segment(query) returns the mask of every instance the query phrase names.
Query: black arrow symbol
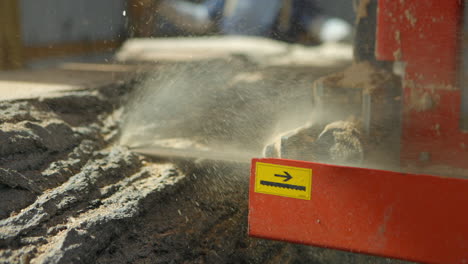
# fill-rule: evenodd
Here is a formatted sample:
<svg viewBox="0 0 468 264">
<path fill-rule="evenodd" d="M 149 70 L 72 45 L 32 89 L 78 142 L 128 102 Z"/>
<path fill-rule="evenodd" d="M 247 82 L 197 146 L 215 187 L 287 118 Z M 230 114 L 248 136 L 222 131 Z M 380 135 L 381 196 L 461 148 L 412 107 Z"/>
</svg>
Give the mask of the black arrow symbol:
<svg viewBox="0 0 468 264">
<path fill-rule="evenodd" d="M 293 178 L 288 172 L 284 171 L 285 175 L 277 174 L 273 175 L 277 177 L 282 177 L 286 179 L 282 180 L 285 182 L 288 181 Z"/>
</svg>

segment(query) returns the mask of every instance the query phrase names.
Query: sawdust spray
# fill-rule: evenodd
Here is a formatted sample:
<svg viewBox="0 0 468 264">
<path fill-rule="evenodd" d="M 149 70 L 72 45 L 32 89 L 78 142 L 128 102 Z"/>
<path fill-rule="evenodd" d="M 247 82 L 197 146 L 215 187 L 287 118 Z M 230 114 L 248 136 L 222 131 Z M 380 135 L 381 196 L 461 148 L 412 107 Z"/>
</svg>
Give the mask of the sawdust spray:
<svg viewBox="0 0 468 264">
<path fill-rule="evenodd" d="M 307 75 L 298 76 L 288 69 L 268 69 L 262 68 L 243 58 L 234 58 L 166 64 L 142 82 L 127 105 L 123 122 L 120 143 L 129 146 L 148 146 L 165 139 L 177 139 L 170 144 L 182 146 L 189 140 L 192 148 L 202 146 L 221 151 L 235 153 L 246 160 L 260 156 L 265 143 L 279 133 L 302 125 L 312 119 L 311 85 L 314 77 L 310 70 L 306 70 Z"/>
</svg>

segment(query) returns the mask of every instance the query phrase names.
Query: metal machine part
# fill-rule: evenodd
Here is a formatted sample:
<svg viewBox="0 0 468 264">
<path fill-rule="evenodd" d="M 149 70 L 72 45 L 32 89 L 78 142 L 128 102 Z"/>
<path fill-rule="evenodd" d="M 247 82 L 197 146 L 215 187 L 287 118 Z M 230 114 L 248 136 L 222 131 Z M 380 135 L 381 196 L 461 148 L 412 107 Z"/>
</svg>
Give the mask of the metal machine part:
<svg viewBox="0 0 468 264">
<path fill-rule="evenodd" d="M 468 213 L 460 207 L 468 203 L 468 135 L 464 130 L 464 119 L 466 112 L 466 89 L 459 83 L 460 67 L 458 55 L 462 49 L 458 33 L 462 31 L 462 20 L 465 5 L 463 1 L 411 0 L 400 1 L 380 0 L 376 9 L 375 60 L 366 57 L 373 49 L 371 45 L 359 50 L 355 66 L 367 62 L 375 72 L 392 72 L 388 65 L 394 65 L 401 80 L 394 79 L 401 85 L 392 86 L 390 79 L 380 85 L 375 85 L 375 79 L 368 78 L 373 89 L 363 89 L 364 82 L 352 89 L 352 83 L 344 84 L 346 72 L 328 76 L 315 86 L 315 101 L 325 109 L 344 109 L 332 115 L 341 119 L 352 114 L 363 122 L 364 159 L 373 158 L 368 146 L 383 147 L 386 136 L 379 133 L 393 127 L 398 132 L 401 124 L 401 134 L 396 132 L 399 147 L 390 152 L 383 148 L 383 159 L 388 158 L 395 152 L 402 164 L 393 171 L 388 171 L 340 166 L 285 159 L 254 159 L 252 163 L 249 205 L 249 234 L 258 237 L 333 248 L 427 263 L 468 263 Z M 362 76 L 363 72 L 349 68 L 350 77 Z M 287 183 L 275 175 L 290 175 Z M 401 94 L 400 98 L 391 88 L 396 86 Z M 368 7 L 377 1 L 362 1 Z M 417 172 L 411 175 L 399 170 Z M 422 175 L 420 171 L 439 176 Z M 293 189 L 275 186 L 297 186 Z M 272 182 L 268 185 L 262 185 L 262 182 Z M 292 139 L 299 136 L 287 135 Z"/>
<path fill-rule="evenodd" d="M 251 155 L 246 154 L 245 152 L 241 152 L 237 153 L 230 151 L 225 151 L 204 149 L 188 148 L 179 149 L 177 148 L 150 145 L 143 147 L 136 147 L 130 148 L 131 151 L 137 153 L 152 157 L 161 158 L 184 158 L 200 160 L 201 159 L 242 163 L 249 163 Z"/>
<path fill-rule="evenodd" d="M 468 216 L 463 206 L 468 203 L 468 181 L 458 179 L 358 168 L 282 159 L 254 159 L 252 163 L 249 202 L 249 234 L 255 237 L 278 240 L 402 259 L 428 263 L 465 263 L 468 257 Z M 291 177 L 288 181 L 276 176 L 287 174 Z"/>
<path fill-rule="evenodd" d="M 199 161 L 202 160 L 221 161 L 243 163 L 248 163 L 252 156 L 257 156 L 257 153 L 255 153 L 244 151 L 240 151 L 236 149 L 225 146 L 221 148 L 210 147 L 185 138 L 167 138 L 165 139 L 154 140 L 150 142 L 146 142 L 135 145 L 129 146 L 129 149 L 133 152 L 156 158 L 185 159 L 190 159 Z"/>
<path fill-rule="evenodd" d="M 389 61 L 401 61 L 406 63 L 402 94 L 402 112 L 401 161 L 404 166 L 415 167 L 440 166 L 467 168 L 468 145 L 468 135 L 460 127 L 460 121 L 463 117 L 463 103 L 462 99 L 463 89 L 459 82 L 459 54 L 462 49 L 458 32 L 462 32 L 462 24 L 464 1 L 407 1 L 401 2 L 385 0 L 379 2 L 379 6 L 376 47 L 376 56 L 378 60 Z M 427 153 L 428 159 L 420 159 L 421 153 Z"/>
<path fill-rule="evenodd" d="M 265 157 L 273 157 L 330 163 L 342 165 L 351 165 L 358 166 L 374 155 L 368 155 L 367 150 L 384 149 L 387 153 L 393 150 L 392 156 L 395 161 L 399 154 L 397 148 L 384 146 L 395 140 L 388 140 L 399 135 L 399 111 L 398 90 L 401 80 L 398 76 L 386 70 L 367 62 L 360 62 L 352 65 L 343 71 L 323 77 L 315 82 L 313 88 L 313 99 L 315 106 L 316 116 L 322 117 L 312 125 L 308 125 L 289 131 L 275 139 L 264 151 Z"/>
</svg>

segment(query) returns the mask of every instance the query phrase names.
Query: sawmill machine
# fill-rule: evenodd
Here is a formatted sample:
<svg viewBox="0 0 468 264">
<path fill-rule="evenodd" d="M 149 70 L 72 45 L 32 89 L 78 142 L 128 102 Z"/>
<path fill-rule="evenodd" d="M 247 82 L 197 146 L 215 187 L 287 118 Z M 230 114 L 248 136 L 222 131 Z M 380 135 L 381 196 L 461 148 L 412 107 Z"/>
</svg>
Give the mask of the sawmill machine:
<svg viewBox="0 0 468 264">
<path fill-rule="evenodd" d="M 318 111 L 322 111 L 325 124 L 312 124 L 284 133 L 264 149 L 266 158 L 252 159 L 249 204 L 249 235 L 256 237 L 278 240 L 426 263 L 468 263 L 468 90 L 466 86 L 468 73 L 468 51 L 465 47 L 468 28 L 468 12 L 464 1 L 452 0 L 443 1 L 435 0 L 373 0 L 361 1 L 357 16 L 354 64 L 343 71 L 325 77 L 314 83 L 313 99 Z"/>
</svg>

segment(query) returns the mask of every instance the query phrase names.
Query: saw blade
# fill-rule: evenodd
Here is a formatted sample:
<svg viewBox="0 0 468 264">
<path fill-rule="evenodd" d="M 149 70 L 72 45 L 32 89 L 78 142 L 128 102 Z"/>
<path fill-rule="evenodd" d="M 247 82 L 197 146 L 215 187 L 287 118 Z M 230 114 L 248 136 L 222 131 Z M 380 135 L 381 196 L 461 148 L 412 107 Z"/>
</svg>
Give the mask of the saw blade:
<svg viewBox="0 0 468 264">
<path fill-rule="evenodd" d="M 144 147 L 130 147 L 130 151 L 137 153 L 148 156 L 155 157 L 183 158 L 192 159 L 203 159 L 219 161 L 224 161 L 245 163 L 249 163 L 256 155 L 252 155 L 252 153 L 235 151 L 228 151 L 212 149 L 207 150 L 203 149 L 187 148 L 183 149 L 167 147 L 159 146 L 146 146 Z"/>
</svg>

